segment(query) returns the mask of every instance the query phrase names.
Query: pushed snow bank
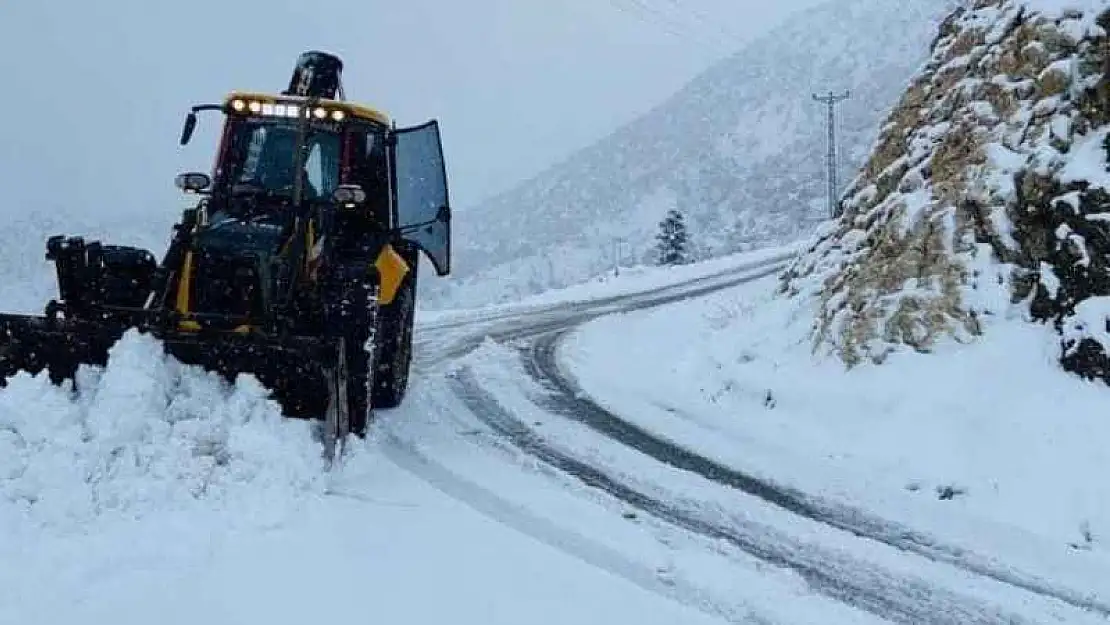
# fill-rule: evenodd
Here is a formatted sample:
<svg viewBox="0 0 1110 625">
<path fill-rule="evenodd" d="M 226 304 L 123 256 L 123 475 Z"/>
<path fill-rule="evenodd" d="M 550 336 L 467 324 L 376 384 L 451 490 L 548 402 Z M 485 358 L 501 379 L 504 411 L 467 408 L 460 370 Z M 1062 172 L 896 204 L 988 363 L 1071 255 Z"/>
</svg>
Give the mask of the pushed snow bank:
<svg viewBox="0 0 1110 625">
<path fill-rule="evenodd" d="M 165 356 L 157 340 L 132 331 L 112 348 L 107 368 L 82 367 L 75 384 L 53 386 L 45 374 L 35 377 L 22 373 L 0 392 L 0 527 L 51 526 L 59 529 L 74 528 L 105 515 L 137 518 L 148 514 L 198 505 L 253 505 L 263 500 L 287 503 L 322 488 L 323 466 L 319 445 L 312 440 L 310 422 L 283 419 L 278 404 L 268 399 L 266 390 L 252 377 L 242 376 L 231 386 L 218 377 Z"/>
</svg>

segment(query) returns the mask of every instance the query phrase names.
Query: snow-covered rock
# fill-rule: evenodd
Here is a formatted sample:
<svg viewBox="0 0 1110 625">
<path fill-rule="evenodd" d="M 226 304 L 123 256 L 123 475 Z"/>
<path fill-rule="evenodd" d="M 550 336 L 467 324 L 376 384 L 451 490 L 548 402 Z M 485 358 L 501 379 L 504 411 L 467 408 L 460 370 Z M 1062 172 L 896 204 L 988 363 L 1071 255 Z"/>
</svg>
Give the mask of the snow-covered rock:
<svg viewBox="0 0 1110 625">
<path fill-rule="evenodd" d="M 791 295 L 816 298 L 818 305 L 813 337 L 817 351 L 835 354 L 851 365 L 870 360 L 877 363 L 901 348 L 929 352 L 940 340 L 971 341 L 986 331 L 992 319 L 1007 317 L 1049 322 L 1061 333 L 1061 360 L 1066 369 L 1110 381 L 1108 306 L 1110 291 L 1110 174 L 1108 168 L 1110 121 L 1110 38 L 1110 8 L 1105 0 L 975 0 L 945 19 L 927 62 L 888 118 L 866 164 L 843 197 L 841 218 L 822 226 L 811 247 L 784 276 L 782 291 Z"/>
</svg>

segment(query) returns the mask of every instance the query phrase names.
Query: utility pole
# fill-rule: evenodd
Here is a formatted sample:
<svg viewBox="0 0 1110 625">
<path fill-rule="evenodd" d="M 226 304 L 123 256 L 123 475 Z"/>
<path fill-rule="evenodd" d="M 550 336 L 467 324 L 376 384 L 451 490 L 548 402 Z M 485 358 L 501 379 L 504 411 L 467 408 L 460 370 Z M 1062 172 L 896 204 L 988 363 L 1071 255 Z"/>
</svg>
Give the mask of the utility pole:
<svg viewBox="0 0 1110 625">
<path fill-rule="evenodd" d="M 828 143 L 827 160 L 827 186 L 828 215 L 831 219 L 836 217 L 836 210 L 838 187 L 837 151 L 835 121 L 835 108 L 838 103 L 850 98 L 850 92 L 846 90 L 841 94 L 834 94 L 831 90 L 824 96 L 813 94 L 814 100 L 826 104 L 827 108 Z"/>
<path fill-rule="evenodd" d="M 615 277 L 619 277 L 620 271 L 621 254 L 623 245 L 626 241 L 623 237 L 616 237 L 613 242 L 614 275 Z"/>
</svg>

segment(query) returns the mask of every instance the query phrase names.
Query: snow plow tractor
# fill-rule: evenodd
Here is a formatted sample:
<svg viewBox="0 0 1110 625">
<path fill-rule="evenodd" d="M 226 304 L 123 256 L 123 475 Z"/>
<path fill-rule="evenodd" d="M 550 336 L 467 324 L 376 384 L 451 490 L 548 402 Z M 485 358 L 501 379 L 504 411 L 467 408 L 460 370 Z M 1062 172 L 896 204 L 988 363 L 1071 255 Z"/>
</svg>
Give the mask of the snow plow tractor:
<svg viewBox="0 0 1110 625">
<path fill-rule="evenodd" d="M 132 328 L 155 336 L 175 359 L 221 373 L 229 380 L 242 373 L 254 375 L 275 396 L 287 416 L 322 420 L 326 453 L 333 453 L 349 434 L 363 435 L 375 409 L 399 406 L 406 392 L 411 359 L 418 262 L 423 253 L 440 277 L 450 273 L 450 205 L 438 123 L 434 120 L 413 128 L 399 128 L 381 112 L 344 100 L 341 59 L 315 50 L 299 56 L 288 89 L 276 95 L 233 92 L 221 103 L 195 106 L 187 114 L 180 145 L 191 142 L 201 111 L 221 112 L 225 120 L 212 174 L 186 173 L 176 177 L 177 188 L 198 198 L 175 226 L 161 262 L 148 250 L 54 235 L 46 243 L 46 258 L 55 264 L 59 298 L 46 304 L 44 316 L 0 315 L 0 386 L 18 371 L 47 372 L 55 384 L 74 377 L 80 364 L 106 365 L 110 347 Z"/>
</svg>

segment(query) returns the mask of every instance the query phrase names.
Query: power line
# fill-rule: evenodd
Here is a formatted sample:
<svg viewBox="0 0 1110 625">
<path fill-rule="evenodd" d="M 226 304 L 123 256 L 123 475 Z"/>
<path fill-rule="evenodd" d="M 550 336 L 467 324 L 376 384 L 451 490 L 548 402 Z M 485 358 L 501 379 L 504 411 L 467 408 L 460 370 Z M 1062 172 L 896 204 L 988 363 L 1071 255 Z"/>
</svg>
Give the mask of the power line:
<svg viewBox="0 0 1110 625">
<path fill-rule="evenodd" d="M 742 40 L 737 34 L 724 27 L 719 21 L 716 21 L 704 11 L 692 6 L 684 5 L 683 2 L 689 2 L 689 0 L 665 0 L 667 4 L 680 12 L 678 13 L 684 13 L 694 18 L 694 21 L 705 27 L 712 29 L 722 37 L 722 41 L 729 42 L 736 42 Z"/>
<path fill-rule="evenodd" d="M 824 96 L 813 94 L 814 100 L 826 104 L 827 108 L 828 143 L 827 148 L 827 190 L 828 214 L 829 218 L 837 218 L 838 171 L 837 162 L 837 150 L 835 126 L 835 108 L 838 103 L 849 99 L 851 93 L 847 90 L 840 94 L 834 94 L 831 90 Z"/>
<path fill-rule="evenodd" d="M 682 39 L 688 39 L 690 34 L 680 28 L 676 29 L 674 24 L 663 18 L 656 12 L 652 11 L 639 0 L 610 0 L 610 2 L 619 12 L 628 14 L 636 13 L 639 20 L 648 23 L 648 22 L 660 28 L 669 35 Z"/>
<path fill-rule="evenodd" d="M 694 26 L 687 22 L 674 19 L 675 15 L 656 6 L 646 0 L 610 0 L 609 4 L 622 13 L 632 16 L 640 21 L 654 25 L 668 34 L 684 41 L 708 48 L 715 52 L 721 52 L 725 50 L 735 48 L 735 44 L 730 42 L 727 34 L 717 30 L 712 34 L 701 32 Z M 667 3 L 676 6 L 672 1 Z"/>
</svg>

